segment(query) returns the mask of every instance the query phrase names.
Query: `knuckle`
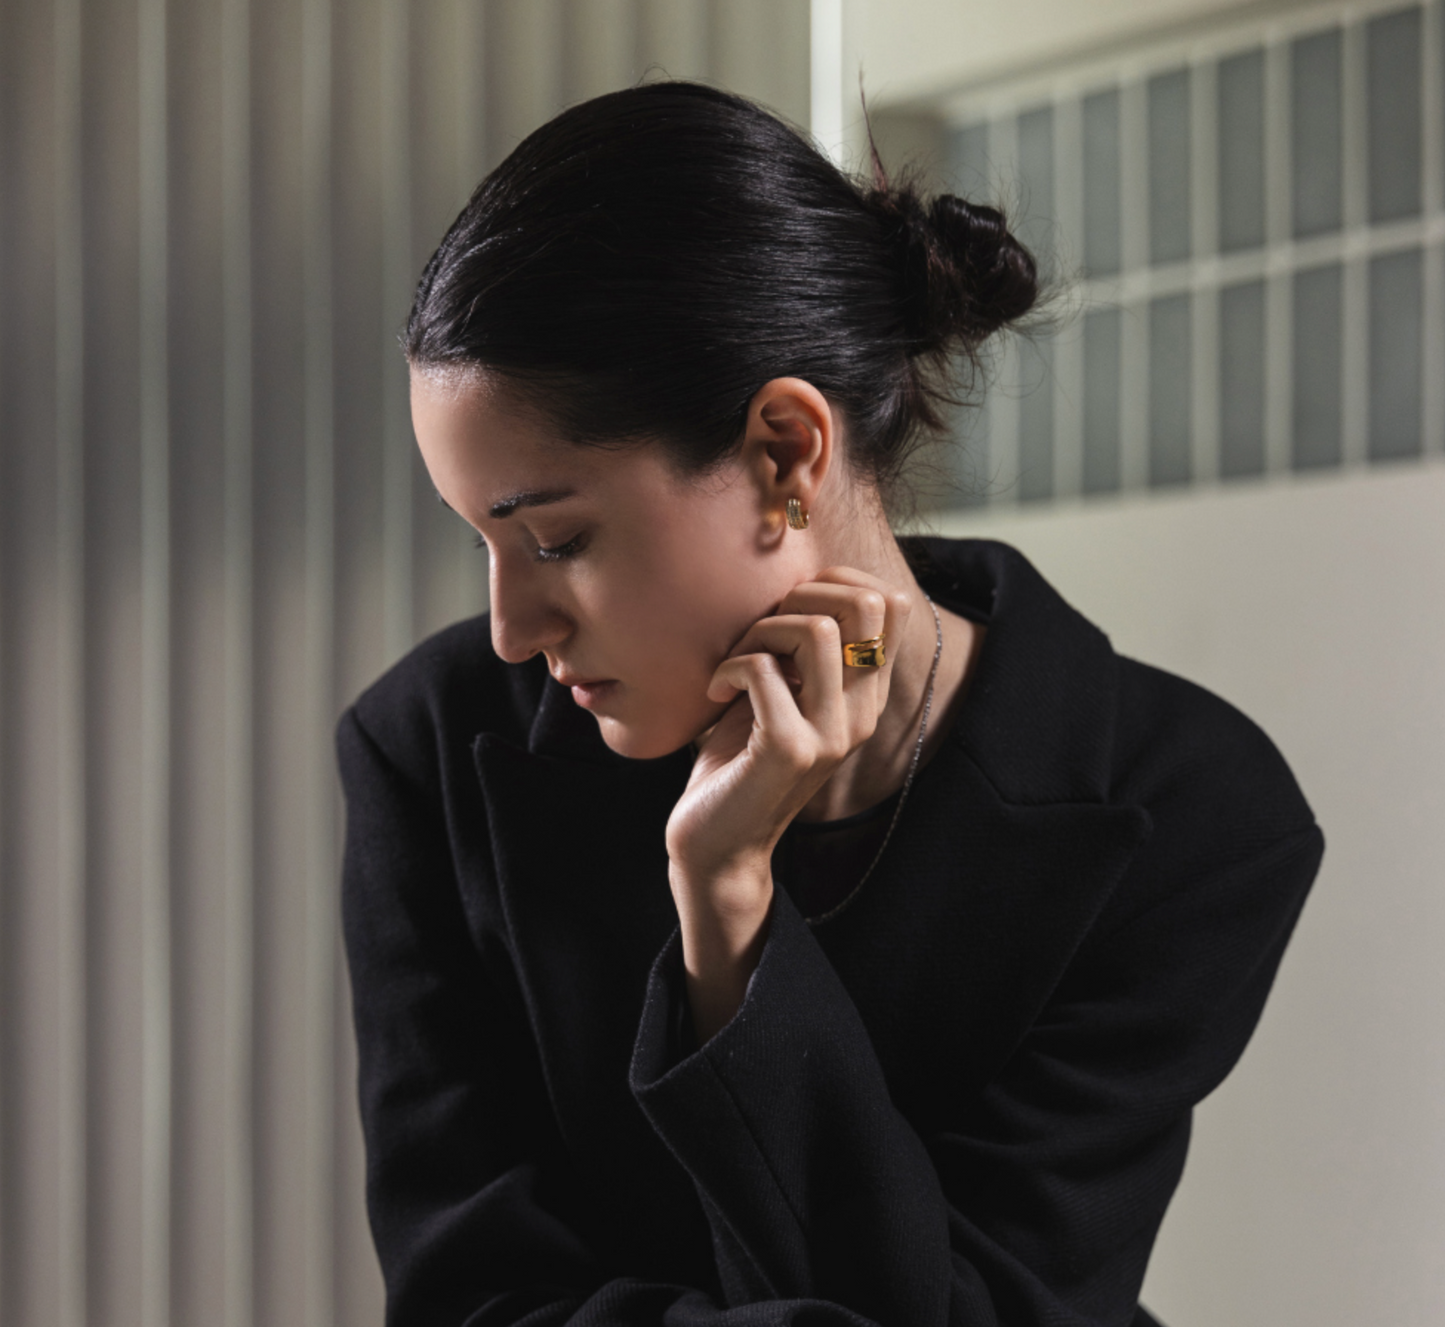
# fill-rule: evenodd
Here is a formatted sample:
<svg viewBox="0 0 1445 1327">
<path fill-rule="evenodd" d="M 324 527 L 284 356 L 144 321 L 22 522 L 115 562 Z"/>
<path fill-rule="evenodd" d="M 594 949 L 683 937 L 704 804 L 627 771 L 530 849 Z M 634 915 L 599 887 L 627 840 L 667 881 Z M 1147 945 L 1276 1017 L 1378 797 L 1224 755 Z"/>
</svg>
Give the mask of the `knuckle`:
<svg viewBox="0 0 1445 1327">
<path fill-rule="evenodd" d="M 826 648 L 839 645 L 841 638 L 839 625 L 835 618 L 825 616 L 810 618 L 808 625 L 808 633 L 819 647 Z"/>
<path fill-rule="evenodd" d="M 810 745 L 791 734 L 779 734 L 774 737 L 772 745 L 775 759 L 793 774 L 802 774 L 811 768 L 814 762 L 814 755 Z"/>
<path fill-rule="evenodd" d="M 877 728 L 879 713 L 872 707 L 855 709 L 848 717 L 848 739 L 854 747 L 872 736 Z"/>
<path fill-rule="evenodd" d="M 866 589 L 859 592 L 858 599 L 859 607 L 865 615 L 871 618 L 883 618 L 886 614 L 889 605 L 887 597 L 881 592 L 875 589 Z"/>
</svg>

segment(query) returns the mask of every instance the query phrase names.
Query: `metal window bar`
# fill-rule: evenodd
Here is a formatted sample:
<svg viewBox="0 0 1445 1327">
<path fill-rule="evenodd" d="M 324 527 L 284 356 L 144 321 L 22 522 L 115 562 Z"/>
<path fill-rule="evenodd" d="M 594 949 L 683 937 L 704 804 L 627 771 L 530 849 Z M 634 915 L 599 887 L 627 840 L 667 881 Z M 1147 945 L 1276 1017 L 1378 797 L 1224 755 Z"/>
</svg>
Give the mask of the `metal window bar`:
<svg viewBox="0 0 1445 1327">
<path fill-rule="evenodd" d="M 1445 453 L 1445 28 L 1440 1 L 1363 0 L 1222 22 L 1212 31 L 1154 39 L 1127 52 L 983 84 L 934 101 L 951 143 L 966 143 L 986 129 L 988 161 L 954 161 L 959 187 L 975 192 L 984 181 L 1023 213 L 1033 195 L 1020 150 L 1020 127 L 1051 111 L 1053 134 L 1049 216 L 1015 215 L 1027 233 L 1057 238 L 1052 267 L 1071 282 L 1074 320 L 1053 341 L 1046 375 L 1037 371 L 1038 350 L 1011 343 L 997 357 L 991 395 L 969 437 L 987 437 L 988 457 L 972 500 L 996 504 L 1143 489 L 1159 483 L 1205 485 Z M 1107 126 L 1117 105 L 1118 270 L 1088 271 L 1083 262 L 1110 247 L 1084 231 L 1099 183 L 1089 175 L 1085 143 Z M 1110 482 L 1097 405 L 1112 395 L 1087 382 L 1090 344 L 1108 349 L 1108 312 L 1118 311 L 1118 354 L 1094 353 L 1094 364 L 1118 363 L 1117 482 Z M 1229 133 L 1258 134 L 1252 180 L 1223 178 L 1221 96 L 1228 95 Z M 1029 391 L 1052 392 L 1052 476 L 1046 484 L 1021 473 L 1026 455 L 1044 455 Z M 1176 159 L 1161 116 L 1187 119 L 1186 164 L 1171 182 L 1159 173 Z M 1248 373 L 1241 349 L 1224 336 L 1262 347 L 1264 372 Z M 1338 183 L 1310 164 L 1322 149 L 1337 159 Z M 1324 137 L 1305 120 L 1322 94 Z M 1338 336 L 1310 319 L 1319 308 L 1328 310 Z M 1259 400 L 1226 400 L 1236 380 Z M 1302 131 L 1307 155 L 1295 167 L 1295 140 Z M 1175 436 L 1186 415 L 1187 446 Z M 1240 193 L 1263 188 L 1259 204 Z M 1328 107 L 1338 107 L 1335 138 Z"/>
</svg>

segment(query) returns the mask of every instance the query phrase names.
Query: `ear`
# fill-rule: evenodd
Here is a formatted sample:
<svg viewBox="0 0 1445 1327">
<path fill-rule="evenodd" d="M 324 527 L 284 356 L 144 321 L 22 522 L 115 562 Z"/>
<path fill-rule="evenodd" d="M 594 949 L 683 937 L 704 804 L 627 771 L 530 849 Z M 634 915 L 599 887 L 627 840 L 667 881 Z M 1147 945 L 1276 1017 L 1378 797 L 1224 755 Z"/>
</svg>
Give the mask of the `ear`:
<svg viewBox="0 0 1445 1327">
<path fill-rule="evenodd" d="M 805 512 L 810 512 L 833 463 L 840 440 L 833 411 L 824 395 L 805 379 L 776 378 L 761 387 L 750 402 L 742 447 L 742 461 L 757 487 L 762 508 L 781 525 L 788 500 L 797 497 Z"/>
</svg>

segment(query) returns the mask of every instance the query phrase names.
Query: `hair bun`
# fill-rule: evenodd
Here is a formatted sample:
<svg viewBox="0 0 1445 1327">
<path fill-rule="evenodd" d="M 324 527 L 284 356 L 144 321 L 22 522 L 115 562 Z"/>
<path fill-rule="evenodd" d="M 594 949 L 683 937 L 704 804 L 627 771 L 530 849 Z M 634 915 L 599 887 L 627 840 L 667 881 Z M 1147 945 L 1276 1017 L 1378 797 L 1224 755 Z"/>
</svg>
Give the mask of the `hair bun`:
<svg viewBox="0 0 1445 1327">
<path fill-rule="evenodd" d="M 874 193 L 874 200 L 888 220 L 901 262 L 905 332 L 918 354 L 938 351 L 957 339 L 970 351 L 999 329 L 1022 316 L 1035 304 L 1039 294 L 1037 265 L 1030 251 L 1014 237 L 1001 211 L 948 194 L 938 195 L 926 206 L 912 188 Z"/>
</svg>

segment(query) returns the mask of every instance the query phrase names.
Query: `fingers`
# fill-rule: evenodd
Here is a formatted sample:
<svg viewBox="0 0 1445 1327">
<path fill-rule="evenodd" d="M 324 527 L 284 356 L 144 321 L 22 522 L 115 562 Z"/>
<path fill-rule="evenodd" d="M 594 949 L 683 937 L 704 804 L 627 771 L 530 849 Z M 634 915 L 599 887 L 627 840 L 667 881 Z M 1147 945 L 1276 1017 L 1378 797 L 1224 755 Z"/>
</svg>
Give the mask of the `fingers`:
<svg viewBox="0 0 1445 1327">
<path fill-rule="evenodd" d="M 804 613 L 827 612 L 839 622 L 842 642 L 855 642 L 883 634 L 887 643 L 895 645 L 900 641 L 911 611 L 912 601 L 905 591 L 865 572 L 847 566 L 836 566 L 823 570 L 814 580 L 795 586 L 779 607 L 779 613 Z"/>
<path fill-rule="evenodd" d="M 912 608 L 908 594 L 868 574 L 849 567 L 832 567 L 791 590 L 779 606 L 777 620 L 794 617 L 830 618 L 838 625 L 837 652 L 841 673 L 841 690 L 852 711 L 855 743 L 870 734 L 887 700 L 894 659 Z M 865 641 L 884 636 L 886 661 L 882 668 L 842 667 L 842 645 Z M 753 647 L 745 636 L 737 652 Z M 818 676 L 821 686 L 827 685 L 831 673 Z M 809 661 L 810 655 L 799 657 L 800 671 Z"/>
<path fill-rule="evenodd" d="M 781 755 L 792 773 L 801 773 L 812 767 L 824 753 L 817 738 L 817 729 L 801 714 L 777 656 L 770 652 L 739 655 L 725 660 L 718 668 L 709 689 L 710 699 L 724 701 L 745 691 L 753 712 L 754 730 L 762 745 Z"/>
<path fill-rule="evenodd" d="M 847 567 L 832 567 L 787 593 L 776 614 L 752 625 L 713 676 L 708 698 L 724 704 L 746 691 L 752 704 L 756 734 L 764 746 L 778 748 L 791 764 L 832 766 L 872 735 L 887 701 L 893 661 L 911 610 L 909 595 L 866 573 Z M 884 635 L 888 661 L 880 668 L 845 667 L 842 645 Z"/>
<path fill-rule="evenodd" d="M 882 594 L 875 589 L 811 582 L 795 588 L 785 598 L 778 608 L 778 618 L 816 618 L 834 624 L 839 657 L 844 643 L 864 641 L 885 633 L 887 629 L 886 602 Z"/>
<path fill-rule="evenodd" d="M 795 706 L 809 723 L 826 731 L 846 724 L 842 697 L 843 679 L 842 646 L 839 625 L 833 617 L 822 615 L 788 615 L 767 618 L 753 625 L 735 648 L 733 658 L 761 654 L 792 662 L 798 681 Z M 780 669 L 779 675 L 787 681 L 786 669 Z M 722 698 L 710 693 L 710 699 Z"/>
</svg>

